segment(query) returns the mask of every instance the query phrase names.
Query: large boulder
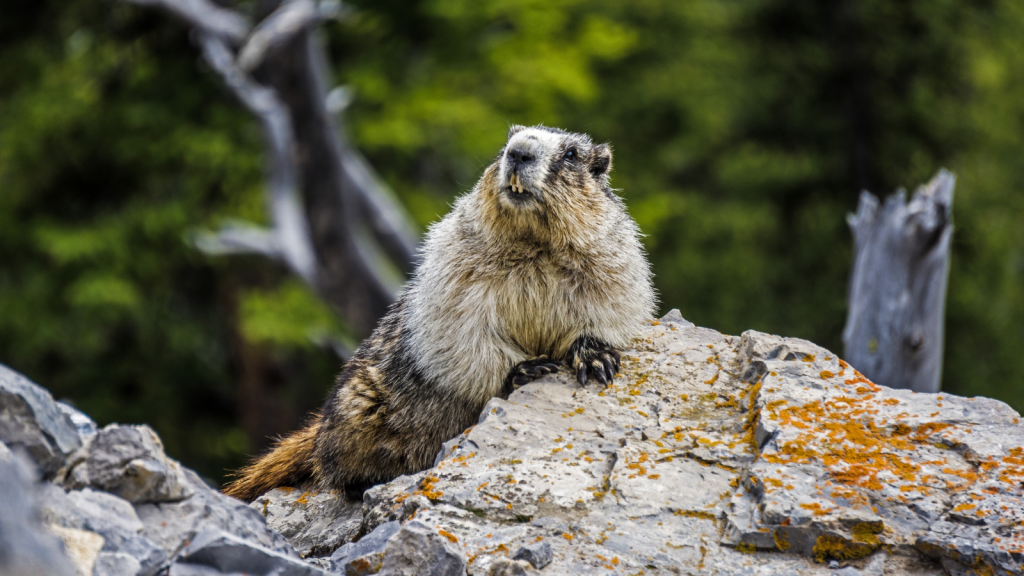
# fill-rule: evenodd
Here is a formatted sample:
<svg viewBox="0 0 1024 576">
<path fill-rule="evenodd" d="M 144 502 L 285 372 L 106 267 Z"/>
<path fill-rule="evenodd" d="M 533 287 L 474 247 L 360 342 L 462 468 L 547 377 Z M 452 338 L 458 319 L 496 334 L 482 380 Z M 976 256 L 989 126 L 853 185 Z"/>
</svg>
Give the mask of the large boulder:
<svg viewBox="0 0 1024 576">
<path fill-rule="evenodd" d="M 41 496 L 44 524 L 59 537 L 78 574 L 375 574 L 790 574 L 838 576 L 1020 574 L 1024 539 L 1024 430 L 1015 411 L 997 401 L 889 389 L 873 384 L 833 354 L 809 342 L 750 331 L 737 338 L 693 326 L 675 311 L 650 325 L 623 358 L 622 371 L 609 386 L 579 386 L 567 373 L 548 376 L 486 406 L 477 425 L 445 444 L 431 469 L 370 488 L 359 503 L 309 486 L 275 489 L 248 505 L 222 495 L 165 455 L 149 428 L 112 425 L 98 431 L 29 385 L 26 399 L 9 398 L 8 437 L 21 439 L 14 450 L 29 454 L 54 479 L 29 491 Z M 48 431 L 54 427 L 77 437 L 61 446 Z M 14 457 L 0 447 L 0 461 Z"/>
<path fill-rule="evenodd" d="M 0 532 L 0 574 L 16 576 L 40 574 L 91 576 L 147 576 L 160 573 L 217 575 L 242 573 L 307 576 L 327 575 L 325 571 L 302 560 L 283 536 L 268 528 L 262 515 L 242 502 L 226 496 L 206 485 L 195 473 L 167 456 L 156 433 L 146 426 L 111 425 L 101 429 L 81 412 L 55 401 L 43 388 L 0 366 Z M 32 467 L 46 474 L 42 481 L 32 481 Z"/>
<path fill-rule="evenodd" d="M 487 404 L 478 425 L 446 444 L 432 469 L 375 487 L 365 493 L 361 533 L 373 536 L 375 527 L 400 525 L 412 519 L 464 550 L 469 574 L 516 573 L 537 569 L 552 574 L 604 574 L 611 570 L 705 574 L 1020 574 L 1024 521 L 1021 500 L 1024 475 L 1024 431 L 1017 413 L 1001 402 L 890 389 L 874 385 L 832 353 L 809 342 L 754 332 L 735 337 L 691 325 L 675 311 L 645 328 L 634 349 L 624 353 L 622 372 L 609 387 L 577 385 L 568 374 L 552 375 Z M 368 573 L 388 567 L 392 548 L 377 537 L 362 551 L 349 544 L 338 550 L 335 566 L 347 573 Z M 261 505 L 270 517 L 281 513 L 284 493 L 268 493 Z M 524 549 L 544 543 L 551 558 L 535 568 Z M 331 518 L 311 518 L 323 525 Z"/>
</svg>

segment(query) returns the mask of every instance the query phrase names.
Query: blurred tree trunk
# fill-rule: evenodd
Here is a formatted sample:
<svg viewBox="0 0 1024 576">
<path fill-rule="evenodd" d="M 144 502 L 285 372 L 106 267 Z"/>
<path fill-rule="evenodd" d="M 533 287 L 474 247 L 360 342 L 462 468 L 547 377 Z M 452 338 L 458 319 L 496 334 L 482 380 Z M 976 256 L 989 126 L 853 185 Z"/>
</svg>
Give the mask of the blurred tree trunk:
<svg viewBox="0 0 1024 576">
<path fill-rule="evenodd" d="M 256 7 L 261 21 L 253 27 L 245 15 L 204 0 L 126 0 L 138 4 L 159 6 L 189 23 L 206 61 L 237 98 L 260 120 L 267 142 L 268 211 L 273 225 L 269 230 L 250 224 L 236 224 L 196 237 L 196 247 L 213 254 L 256 253 L 281 261 L 332 306 L 357 338 L 365 338 L 393 300 L 405 276 L 413 270 L 418 239 L 413 222 L 370 166 L 346 138 L 339 122 L 344 106 L 344 90 L 333 92 L 335 105 L 329 106 L 327 54 L 315 30 L 322 21 L 338 16 L 338 2 L 306 0 L 265 0 Z"/>
<path fill-rule="evenodd" d="M 195 236 L 196 247 L 210 254 L 256 253 L 281 262 L 335 310 L 353 336 L 360 339 L 368 336 L 413 268 L 419 235 L 407 214 L 359 152 L 350 144 L 340 123 L 346 100 L 344 89 L 328 90 L 329 70 L 326 51 L 315 29 L 321 22 L 338 16 L 339 3 L 329 0 L 262 0 L 254 8 L 259 21 L 254 27 L 246 15 L 205 0 L 125 0 L 136 4 L 157 6 L 186 21 L 207 62 L 237 99 L 261 122 L 266 142 L 267 208 L 272 226 L 268 229 L 242 222 Z M 248 341 L 240 331 L 236 317 L 233 338 L 238 371 L 239 418 L 253 447 L 262 448 L 270 436 L 296 425 L 296 406 L 284 400 L 283 388 L 297 384 L 289 381 L 290 372 L 263 347 Z M 334 346 L 343 357 L 349 352 L 337 341 Z"/>
<path fill-rule="evenodd" d="M 903 388 L 921 392 L 940 391 L 943 351 L 944 314 L 952 232 L 951 208 L 955 181 L 954 174 L 942 170 L 926 185 L 921 187 L 907 204 L 905 192 L 901 190 L 887 199 L 879 211 L 879 200 L 867 191 L 862 192 L 857 214 L 848 217 L 855 244 L 854 266 L 850 285 L 848 317 L 843 337 L 847 362 L 874 382 L 894 388 Z"/>
</svg>

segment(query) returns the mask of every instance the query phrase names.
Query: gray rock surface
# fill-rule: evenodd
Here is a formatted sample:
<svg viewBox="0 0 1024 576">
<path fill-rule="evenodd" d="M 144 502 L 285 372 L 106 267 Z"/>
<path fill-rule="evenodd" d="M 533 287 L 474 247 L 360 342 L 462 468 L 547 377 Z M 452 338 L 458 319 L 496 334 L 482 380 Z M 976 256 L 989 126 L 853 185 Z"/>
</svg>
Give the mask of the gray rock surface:
<svg viewBox="0 0 1024 576">
<path fill-rule="evenodd" d="M 194 491 L 179 463 L 164 455 L 162 443 L 154 431 L 147 426 L 128 426 L 112 424 L 90 437 L 85 446 L 72 460 L 60 478 L 66 488 L 74 490 L 89 487 L 110 492 L 134 503 L 179 501 L 191 496 Z"/>
<path fill-rule="evenodd" d="M 25 450 L 45 475 L 52 475 L 63 465 L 67 457 L 83 444 L 75 425 L 69 416 L 61 410 L 48 391 L 33 383 L 23 376 L 0 364 L 0 440 L 13 450 Z"/>
<path fill-rule="evenodd" d="M 335 572 L 349 576 L 360 576 L 377 573 L 383 564 L 384 552 L 389 539 L 401 529 L 401 523 L 397 521 L 390 521 L 379 525 L 371 532 L 361 538 L 356 542 L 349 542 L 337 549 L 330 557 L 330 568 Z"/>
<path fill-rule="evenodd" d="M 111 426 L 94 433 L 38 391 L 29 391 L 34 403 L 8 398 L 26 429 L 44 430 L 33 415 L 59 414 L 82 444 L 81 449 L 61 452 L 45 434 L 14 430 L 13 438 L 29 437 L 49 450 L 18 448 L 64 468 L 37 489 L 49 529 L 61 538 L 79 573 L 203 575 L 256 574 L 657 574 L 938 575 L 1021 574 L 1024 549 L 1024 430 L 1016 413 L 1000 402 L 889 389 L 874 385 L 833 354 L 809 342 L 750 331 L 737 338 L 694 326 L 675 311 L 646 327 L 635 347 L 624 354 L 622 373 L 608 386 L 579 387 L 567 373 L 549 376 L 488 404 L 476 426 L 445 444 L 433 468 L 369 489 L 361 502 L 350 502 L 341 494 L 302 489 L 275 489 L 248 506 L 206 487 L 196 475 L 165 456 L 154 433 L 145 427 Z M 0 465 L 14 458 L 0 446 Z"/>
<path fill-rule="evenodd" d="M 215 529 L 202 532 L 193 538 L 175 560 L 168 574 L 210 573 L 210 569 L 215 570 L 214 574 L 241 574 L 275 576 L 329 576 L 327 572 L 303 562 L 297 558 L 268 549 L 256 546 L 231 534 Z"/>
<path fill-rule="evenodd" d="M 534 568 L 541 569 L 547 566 L 553 560 L 553 554 L 549 542 L 533 542 L 520 547 L 511 557 L 515 560 L 520 560 L 528 562 Z"/>
<path fill-rule="evenodd" d="M 428 574 L 436 576 L 461 576 L 467 573 L 467 562 L 465 553 L 458 544 L 457 538 L 442 529 L 433 527 L 417 520 L 412 520 L 403 525 L 388 541 L 385 548 L 383 564 L 379 574 L 383 576 L 418 576 Z"/>
<path fill-rule="evenodd" d="M 466 554 L 469 574 L 513 574 L 536 569 L 523 549 L 546 543 L 552 560 L 539 571 L 552 574 L 661 573 L 704 574 L 1020 574 L 1021 483 L 1024 478 L 1024 431 L 1015 412 L 998 401 L 892 390 L 872 384 L 830 352 L 811 343 L 753 332 L 735 338 L 691 325 L 675 311 L 650 326 L 623 359 L 623 371 L 609 387 L 580 387 L 566 374 L 552 375 L 488 404 L 478 425 L 445 445 L 433 469 L 372 488 L 364 496 L 363 534 L 389 522 L 416 522 L 419 530 L 432 529 Z M 387 568 L 391 551 L 386 545 L 382 564 Z"/>
<path fill-rule="evenodd" d="M 16 374 L 0 371 L 0 432 L 13 448 L 0 444 L 0 575 L 42 574 L 92 576 L 175 574 L 232 574 L 237 573 L 322 576 L 328 572 L 303 561 L 283 536 L 269 529 L 260 512 L 205 485 L 197 475 L 166 456 L 157 435 L 146 426 L 109 426 L 97 431 L 91 419 L 71 407 L 54 401 L 46 391 Z M 33 484 L 30 472 L 15 474 L 20 452 L 33 461 L 25 466 L 47 470 L 52 480 Z"/>
<path fill-rule="evenodd" d="M 343 494 L 332 491 L 308 491 L 285 488 L 274 490 L 249 505 L 264 516 L 269 527 L 286 538 L 301 556 L 327 556 L 343 544 L 352 540 L 358 535 L 363 520 L 362 503 L 347 500 Z"/>
<path fill-rule="evenodd" d="M 32 473 L 29 466 L 13 455 L 0 442 L 0 500 L 0 574 L 7 576 L 36 576 L 40 575 L 71 576 L 75 573 L 73 565 L 67 560 L 62 543 L 55 535 L 45 529 L 41 519 Z"/>
</svg>

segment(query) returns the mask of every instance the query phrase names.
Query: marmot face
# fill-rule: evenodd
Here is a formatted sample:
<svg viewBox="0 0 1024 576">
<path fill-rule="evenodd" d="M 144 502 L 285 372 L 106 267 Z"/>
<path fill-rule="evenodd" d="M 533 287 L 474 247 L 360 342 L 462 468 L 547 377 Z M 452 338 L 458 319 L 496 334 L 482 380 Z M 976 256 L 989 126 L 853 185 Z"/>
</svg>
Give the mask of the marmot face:
<svg viewBox="0 0 1024 576">
<path fill-rule="evenodd" d="M 610 148 L 607 144 L 594 145 L 588 136 L 543 126 L 527 127 L 517 125 L 510 129 L 508 142 L 483 179 L 490 189 L 489 200 L 503 218 L 498 219 L 505 228 L 504 232 L 551 240 L 561 237 L 578 237 L 585 220 L 589 220 L 588 227 L 592 227 L 604 212 L 605 204 L 613 198 L 608 182 L 612 156 Z"/>
</svg>

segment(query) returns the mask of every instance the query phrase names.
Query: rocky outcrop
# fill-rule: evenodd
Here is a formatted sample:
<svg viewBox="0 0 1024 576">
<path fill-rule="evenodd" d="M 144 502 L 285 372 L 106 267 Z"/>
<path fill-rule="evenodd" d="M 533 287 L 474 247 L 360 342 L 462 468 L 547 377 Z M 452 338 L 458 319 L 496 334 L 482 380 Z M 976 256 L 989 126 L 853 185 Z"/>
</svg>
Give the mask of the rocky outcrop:
<svg viewBox="0 0 1024 576">
<path fill-rule="evenodd" d="M 83 414 L 54 400 L 45 390 L 0 365 L 0 507 L 0 573 L 4 575 L 107 576 L 171 574 L 179 576 L 249 573 L 288 576 L 320 576 L 328 573 L 302 560 L 283 536 L 269 529 L 261 514 L 209 487 L 194 473 L 167 457 L 156 434 L 146 426 L 110 426 L 100 429 Z M 34 466 L 43 476 L 34 482 L 30 471 Z"/>
<path fill-rule="evenodd" d="M 349 502 L 342 494 L 305 487 L 276 489 L 246 507 L 204 486 L 194 474 L 166 458 L 148 427 L 111 426 L 91 435 L 74 426 L 81 447 L 60 449 L 39 423 L 17 449 L 48 462 L 50 480 L 35 487 L 45 526 L 92 563 L 75 560 L 79 573 L 112 573 L 229 574 L 640 574 L 1019 574 L 1024 550 L 1024 431 L 1015 412 L 1001 402 L 889 389 L 874 385 L 830 352 L 808 342 L 749 331 L 736 338 L 691 325 L 674 312 L 646 327 L 634 350 L 624 354 L 622 372 L 609 387 L 580 387 L 566 374 L 553 375 L 488 404 L 478 424 L 446 444 L 433 468 L 368 490 L 361 502 Z M 33 414 L 65 414 L 33 407 Z M 25 400 L 15 412 L 26 421 Z M 18 428 L 0 421 L 0 432 Z"/>
</svg>

